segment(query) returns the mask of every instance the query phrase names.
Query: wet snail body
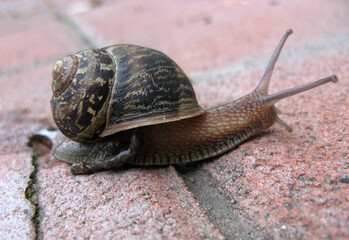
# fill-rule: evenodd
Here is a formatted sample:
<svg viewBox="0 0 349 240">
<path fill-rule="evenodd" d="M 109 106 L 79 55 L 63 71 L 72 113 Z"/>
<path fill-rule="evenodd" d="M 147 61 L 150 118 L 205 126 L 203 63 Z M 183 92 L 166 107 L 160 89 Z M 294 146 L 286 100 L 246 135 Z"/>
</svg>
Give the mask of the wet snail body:
<svg viewBox="0 0 349 240">
<path fill-rule="evenodd" d="M 337 76 L 330 76 L 308 84 L 268 95 L 269 82 L 275 63 L 288 36 L 293 32 L 289 29 L 281 40 L 272 57 L 261 81 L 255 90 L 243 97 L 225 105 L 205 110 L 200 107 L 196 99 L 195 93 L 188 78 L 178 65 L 164 54 L 152 49 L 131 45 L 115 45 L 106 48 L 82 51 L 58 61 L 53 70 L 53 94 L 51 106 L 55 122 L 64 135 L 68 136 L 55 150 L 53 154 L 55 158 L 71 163 L 73 174 L 89 173 L 103 169 L 116 168 L 126 163 L 139 166 L 177 164 L 201 160 L 219 155 L 232 149 L 250 137 L 270 127 L 276 122 L 291 130 L 278 116 L 274 104 L 280 100 L 329 82 L 337 82 Z"/>
</svg>

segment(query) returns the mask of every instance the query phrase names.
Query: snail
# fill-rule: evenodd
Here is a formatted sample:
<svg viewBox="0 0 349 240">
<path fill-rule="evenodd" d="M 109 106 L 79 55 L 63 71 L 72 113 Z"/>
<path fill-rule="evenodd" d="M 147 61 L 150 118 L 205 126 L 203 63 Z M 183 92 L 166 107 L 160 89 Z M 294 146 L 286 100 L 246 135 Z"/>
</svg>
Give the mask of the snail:
<svg viewBox="0 0 349 240">
<path fill-rule="evenodd" d="M 137 166 L 180 164 L 211 158 L 222 154 L 234 148 L 254 135 L 270 127 L 276 122 L 285 127 L 289 131 L 293 130 L 278 117 L 275 103 L 285 98 L 330 82 L 338 82 L 337 76 L 333 75 L 307 84 L 268 95 L 268 88 L 273 69 L 286 40 L 293 31 L 289 28 L 282 38 L 271 58 L 262 79 L 254 91 L 228 104 L 205 110 L 200 107 L 189 79 L 177 64 L 163 53 L 153 49 L 132 45 L 121 44 L 103 48 L 82 51 L 59 60 L 53 67 L 53 72 L 51 108 L 56 125 L 67 138 L 55 148 L 53 154 L 55 158 L 72 164 L 71 169 L 73 174 L 90 173 L 105 169 L 118 168 L 125 164 Z"/>
</svg>

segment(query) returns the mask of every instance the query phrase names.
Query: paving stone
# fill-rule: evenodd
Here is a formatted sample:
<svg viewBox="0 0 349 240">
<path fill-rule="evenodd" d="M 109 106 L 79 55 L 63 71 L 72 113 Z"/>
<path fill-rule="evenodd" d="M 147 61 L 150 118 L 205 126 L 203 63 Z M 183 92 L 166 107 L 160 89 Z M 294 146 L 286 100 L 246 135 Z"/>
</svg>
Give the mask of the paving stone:
<svg viewBox="0 0 349 240">
<path fill-rule="evenodd" d="M 165 4 L 161 4 L 157 1 L 145 1 L 136 1 L 106 2 L 100 6 L 89 11 L 71 16 L 99 37 L 102 36 L 106 45 L 121 43 L 130 43 L 155 48 L 164 52 L 176 61 L 185 71 L 202 70 L 212 68 L 253 55 L 257 55 L 266 51 L 272 51 L 276 44 L 275 39 L 279 39 L 287 28 L 292 28 L 298 33 L 294 37 L 293 44 L 336 34 L 347 28 L 348 16 L 348 7 L 344 2 L 338 1 L 331 2 L 325 1 L 318 2 L 316 6 L 311 2 L 306 2 L 299 0 L 290 2 L 286 1 L 255 0 L 251 1 L 170 1 Z"/>
<path fill-rule="evenodd" d="M 1 11 L 4 13 L 0 15 L 0 51 L 3 55 L 0 58 L 0 74 L 2 75 L 20 71 L 24 69 L 32 68 L 39 64 L 45 64 L 49 61 L 53 62 L 57 59 L 65 55 L 76 51 L 85 46 L 80 40 L 79 36 L 75 36 L 72 30 L 64 24 L 57 22 L 55 17 L 45 3 L 46 2 L 32 0 L 30 1 L 18 1 L 10 3 L 0 3 Z"/>
<path fill-rule="evenodd" d="M 51 64 L 47 64 L 34 69 L 0 77 L 0 85 L 5 87 L 0 88 L 1 101 L 0 106 L 0 139 L 1 143 L 0 150 L 0 154 L 6 154 L 10 153 L 21 152 L 23 148 L 26 144 L 30 136 L 42 128 L 46 128 L 53 125 L 53 122 L 49 104 L 51 90 L 50 81 Z"/>
<path fill-rule="evenodd" d="M 30 182 L 30 176 L 33 170 L 29 148 L 27 152 L 9 154 L 5 155 L 0 155 L 0 231 L 1 239 L 35 239 L 35 227 L 32 220 L 35 212 L 35 207 L 26 199 L 25 192 L 29 182 Z"/>
<path fill-rule="evenodd" d="M 132 169 L 117 171 L 108 171 L 87 176 L 73 176 L 66 164 L 54 162 L 46 164 L 46 168 L 41 168 L 37 174 L 39 191 L 40 219 L 40 234 L 46 238 L 62 239 L 73 238 L 77 236 L 82 238 L 105 239 L 153 239 L 191 239 L 195 238 L 208 239 L 223 239 L 223 237 L 210 221 L 198 203 L 187 190 L 181 178 L 179 178 L 173 167 L 160 169 Z"/>
<path fill-rule="evenodd" d="M 0 18 L 0 36 L 2 37 L 14 33 L 27 30 L 33 26 L 38 25 L 45 21 L 52 21 L 52 16 L 46 8 L 44 2 L 36 0 L 18 0 L 16 1 L 2 1 L 0 4 L 1 11 Z"/>
</svg>

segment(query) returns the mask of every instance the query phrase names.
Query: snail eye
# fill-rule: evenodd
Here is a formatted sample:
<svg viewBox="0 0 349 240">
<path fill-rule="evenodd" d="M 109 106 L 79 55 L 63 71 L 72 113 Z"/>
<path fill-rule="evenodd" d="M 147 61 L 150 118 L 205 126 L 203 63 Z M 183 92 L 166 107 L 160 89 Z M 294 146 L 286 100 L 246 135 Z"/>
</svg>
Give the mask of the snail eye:
<svg viewBox="0 0 349 240">
<path fill-rule="evenodd" d="M 52 70 L 52 90 L 54 94 L 55 97 L 57 97 L 63 93 L 68 87 L 71 83 L 74 77 L 78 67 L 78 59 L 75 55 L 71 55 L 64 58 L 56 62 Z"/>
</svg>

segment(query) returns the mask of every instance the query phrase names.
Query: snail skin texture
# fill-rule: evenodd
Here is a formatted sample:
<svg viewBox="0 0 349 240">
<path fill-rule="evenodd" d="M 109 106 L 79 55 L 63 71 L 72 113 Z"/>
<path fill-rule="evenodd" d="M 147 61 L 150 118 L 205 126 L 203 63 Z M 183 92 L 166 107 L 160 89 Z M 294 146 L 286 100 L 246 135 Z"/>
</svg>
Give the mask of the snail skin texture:
<svg viewBox="0 0 349 240">
<path fill-rule="evenodd" d="M 176 63 L 163 53 L 152 49 L 131 45 L 115 45 L 104 48 L 82 51 L 59 60 L 53 68 L 52 81 L 53 96 L 51 102 L 52 113 L 56 124 L 60 130 L 67 138 L 57 146 L 53 153 L 55 158 L 72 164 L 71 169 L 73 174 L 90 173 L 104 169 L 117 168 L 125 164 L 137 166 L 178 164 L 201 160 L 220 155 L 234 148 L 252 136 L 271 127 L 276 121 L 289 131 L 293 130 L 277 116 L 278 112 L 274 104 L 280 100 L 327 83 L 339 81 L 335 75 L 323 78 L 317 81 L 268 95 L 268 88 L 273 69 L 286 39 L 293 32 L 290 28 L 282 38 L 270 60 L 262 79 L 255 90 L 243 97 L 225 105 L 204 110 L 199 106 L 192 86 L 188 78 Z"/>
</svg>

